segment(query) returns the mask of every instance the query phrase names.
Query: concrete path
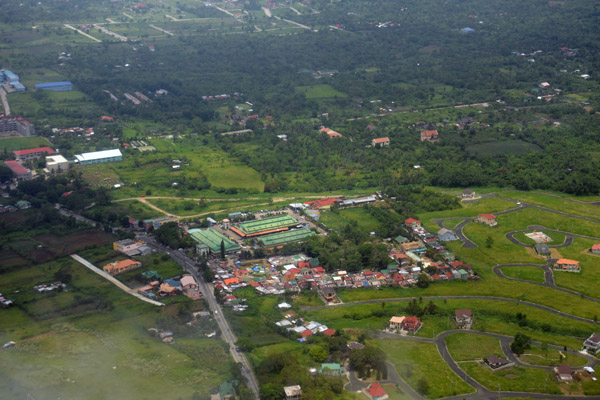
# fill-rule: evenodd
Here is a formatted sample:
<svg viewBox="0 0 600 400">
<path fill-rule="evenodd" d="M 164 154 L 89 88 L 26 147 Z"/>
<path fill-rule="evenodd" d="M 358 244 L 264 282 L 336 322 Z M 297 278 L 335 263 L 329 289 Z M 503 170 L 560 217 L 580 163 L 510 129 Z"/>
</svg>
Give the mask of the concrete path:
<svg viewBox="0 0 600 400">
<path fill-rule="evenodd" d="M 7 93 L 4 88 L 4 86 L 0 87 L 0 99 L 2 103 L 4 110 L 4 115 L 6 116 L 10 116 L 11 112 L 7 97 Z"/>
<path fill-rule="evenodd" d="M 101 43 L 102 41 L 86 33 L 81 30 L 76 28 L 71 25 L 67 24 L 64 24 L 65 27 L 69 29 L 73 30 L 97 42 Z"/>
<path fill-rule="evenodd" d="M 164 304 L 154 300 L 148 298 L 142 295 L 135 290 L 130 288 L 115 278 L 113 276 L 98 268 L 86 260 L 79 256 L 74 254 L 75 255 L 71 255 L 72 258 L 83 265 L 89 269 L 93 272 L 101 276 L 109 281 L 127 293 L 132 295 L 144 301 L 154 305 L 160 306 L 164 306 Z"/>
</svg>

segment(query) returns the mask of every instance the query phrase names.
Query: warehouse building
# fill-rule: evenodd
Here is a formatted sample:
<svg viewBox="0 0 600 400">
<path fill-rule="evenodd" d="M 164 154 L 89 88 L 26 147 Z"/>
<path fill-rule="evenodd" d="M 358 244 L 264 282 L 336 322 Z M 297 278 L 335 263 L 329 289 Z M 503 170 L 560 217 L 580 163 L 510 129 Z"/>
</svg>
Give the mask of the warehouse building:
<svg viewBox="0 0 600 400">
<path fill-rule="evenodd" d="M 204 230 L 198 229 L 190 229 L 188 232 L 192 239 L 198 243 L 200 248 L 207 247 L 212 254 L 219 254 L 221 251 L 221 243 L 224 244 L 225 253 L 229 253 L 241 250 L 241 247 L 231 240 L 214 229 L 209 228 Z"/>
<path fill-rule="evenodd" d="M 24 136 L 34 136 L 35 132 L 35 126 L 32 122 L 25 118 L 21 116 L 7 116 L 3 117 L 0 117 L 0 136 L 7 136 L 1 134 L 4 133 L 16 132 Z"/>
<path fill-rule="evenodd" d="M 298 225 L 298 221 L 294 218 L 288 215 L 279 216 L 246 222 L 240 223 L 238 227 L 231 227 L 231 230 L 240 236 L 244 238 L 264 235 L 288 230 L 292 226 Z"/>
<path fill-rule="evenodd" d="M 86 165 L 104 163 L 122 161 L 122 154 L 119 149 L 112 149 L 108 150 L 86 153 L 75 155 L 75 162 L 81 165 Z"/>
<path fill-rule="evenodd" d="M 6 81 L 10 84 L 8 85 L 13 85 L 20 82 L 20 79 L 18 75 L 9 70 L 5 70 L 1 71 L 1 75 L 0 77 L 2 81 L 2 82 Z"/>
<path fill-rule="evenodd" d="M 69 81 L 63 81 L 61 82 L 51 82 L 45 83 L 35 84 L 35 89 L 38 90 L 62 91 L 68 91 L 72 90 L 72 83 Z"/>
<path fill-rule="evenodd" d="M 262 236 L 257 240 L 262 246 L 267 247 L 274 247 L 281 246 L 288 243 L 294 242 L 301 241 L 315 234 L 316 233 L 309 229 L 303 228 L 301 229 L 296 229 Z"/>
</svg>

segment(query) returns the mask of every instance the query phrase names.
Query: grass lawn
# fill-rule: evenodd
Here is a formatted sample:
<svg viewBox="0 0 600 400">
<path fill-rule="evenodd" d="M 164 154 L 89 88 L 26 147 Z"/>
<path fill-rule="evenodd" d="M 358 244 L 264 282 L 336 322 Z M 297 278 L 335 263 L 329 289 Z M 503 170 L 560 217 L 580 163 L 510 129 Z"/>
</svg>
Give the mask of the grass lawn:
<svg viewBox="0 0 600 400">
<path fill-rule="evenodd" d="M 53 146 L 46 138 L 34 136 L 32 137 L 16 137 L 4 138 L 0 139 L 0 152 L 11 152 L 16 150 L 20 150 L 38 147 L 42 147 L 47 146 L 52 148 Z"/>
<path fill-rule="evenodd" d="M 575 238 L 572 246 L 557 249 L 562 256 L 569 259 L 580 261 L 581 269 L 580 273 L 561 272 L 557 271 L 554 273 L 555 281 L 558 286 L 565 287 L 596 298 L 600 297 L 598 290 L 598 284 L 600 281 L 600 256 L 590 255 L 589 250 L 592 245 L 599 242 L 581 238 Z M 600 314 L 600 308 L 597 308 L 597 314 Z"/>
<path fill-rule="evenodd" d="M 531 346 L 531 348 L 526 350 L 524 354 L 519 357 L 522 362 L 533 365 L 557 366 L 562 363 L 564 363 L 574 367 L 581 366 L 585 366 L 588 360 L 578 355 L 559 351 L 552 349 L 544 349 L 540 346 Z M 566 357 L 561 357 L 561 353 L 565 356 Z"/>
<path fill-rule="evenodd" d="M 27 267 L 1 274 L 0 290 L 16 300 L 17 306 L 3 311 L 0 320 L 0 339 L 3 343 L 9 340 L 17 341 L 16 347 L 0 353 L 0 364 L 12 366 L 0 375 L 0 389 L 6 398 L 24 398 L 28 392 L 37 398 L 83 398 L 87 399 L 126 398 L 167 399 L 175 392 L 184 398 L 191 398 L 195 393 L 204 394 L 229 376 L 228 355 L 218 340 L 175 334 L 175 345 L 167 345 L 149 336 L 147 329 L 155 326 L 163 309 L 149 305 L 125 293 L 69 258 L 64 258 L 36 266 Z M 53 281 L 53 275 L 60 267 L 69 268 L 73 278 L 66 291 L 59 293 L 37 294 L 31 289 L 35 283 Z M 20 293 L 13 293 L 17 287 Z"/>
<path fill-rule="evenodd" d="M 433 303 L 438 307 L 435 315 L 422 316 L 423 328 L 418 331 L 417 336 L 432 338 L 445 331 L 456 328 L 452 320 L 455 309 L 472 309 L 474 317 L 474 330 L 513 336 L 518 332 L 524 333 L 536 340 L 574 349 L 579 349 L 581 345 L 581 337 L 587 336 L 589 332 L 597 331 L 597 326 L 591 323 L 579 322 L 522 304 L 500 302 L 492 300 L 455 300 L 438 300 Z M 386 302 L 384 307 L 382 303 L 353 305 L 309 311 L 305 314 L 307 318 L 323 323 L 336 330 L 350 329 L 367 330 L 371 329 L 378 330 L 384 329 L 392 316 L 407 315 L 408 302 Z M 528 322 L 528 326 L 519 326 L 516 316 L 517 313 L 525 314 Z M 429 302 L 424 300 L 423 306 Z"/>
<path fill-rule="evenodd" d="M 493 371 L 482 362 L 471 361 L 473 362 L 461 362 L 459 365 L 467 374 L 490 390 L 534 392 L 552 394 L 561 394 L 559 384 L 556 380 L 553 372 L 539 369 L 519 367 L 512 367 L 496 371 Z"/>
<path fill-rule="evenodd" d="M 368 342 L 381 348 L 387 355 L 387 360 L 393 364 L 399 374 L 415 389 L 420 386 L 417 382 L 424 380 L 428 389 L 426 393 L 422 393 L 428 398 L 432 399 L 460 394 L 473 393 L 473 389 L 455 374 L 450 369 L 440 356 L 435 344 L 414 342 L 406 340 L 387 340 L 373 340 Z M 430 373 L 435 370 L 435 374 Z"/>
<path fill-rule="evenodd" d="M 542 231 L 545 235 L 549 236 L 552 240 L 550 242 L 546 242 L 546 244 L 551 245 L 558 245 L 564 243 L 565 238 L 564 234 L 556 232 Z M 526 233 L 532 233 L 533 231 L 529 232 L 519 232 L 514 235 L 514 238 L 525 244 L 534 245 L 537 243 L 526 235 Z"/>
<path fill-rule="evenodd" d="M 327 84 L 320 84 L 322 85 L 306 86 L 299 86 L 294 89 L 298 93 L 304 93 L 307 99 L 330 98 L 346 98 L 347 94 L 339 91 Z"/>
<path fill-rule="evenodd" d="M 504 358 L 505 356 L 500 346 L 500 341 L 496 338 L 470 333 L 458 333 L 447 336 L 446 339 L 445 338 L 450 354 L 455 361 L 469 361 L 483 359 L 488 356 L 493 355 Z"/>
<path fill-rule="evenodd" d="M 600 206 L 590 205 L 568 200 L 563 198 L 559 198 L 536 192 L 506 192 L 501 194 L 502 196 L 528 203 L 533 204 L 568 213 L 581 216 L 595 218 L 594 215 L 599 216 L 600 214 Z M 594 200 L 600 200 L 597 196 Z"/>
<path fill-rule="evenodd" d="M 366 232 L 377 231 L 381 224 L 370 214 L 365 209 L 358 207 L 335 211 L 337 212 L 322 212 L 319 220 L 332 230 L 340 232 L 346 225 L 356 223 L 361 230 Z"/>
<path fill-rule="evenodd" d="M 544 271 L 542 268 L 535 267 L 517 266 L 508 266 L 501 268 L 502 272 L 508 277 L 516 278 L 521 279 L 527 280 L 535 282 L 545 282 Z"/>
</svg>

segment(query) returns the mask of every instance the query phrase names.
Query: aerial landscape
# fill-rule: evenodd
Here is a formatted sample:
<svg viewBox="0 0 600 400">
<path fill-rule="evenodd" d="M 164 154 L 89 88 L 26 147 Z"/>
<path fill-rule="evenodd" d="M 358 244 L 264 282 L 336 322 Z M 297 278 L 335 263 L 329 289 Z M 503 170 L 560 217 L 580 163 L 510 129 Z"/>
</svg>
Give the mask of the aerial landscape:
<svg viewBox="0 0 600 400">
<path fill-rule="evenodd" d="M 600 81 L 600 3 L 592 1 L 372 0 L 144 0 L 6 0 L 0 18 L 0 399 L 47 400 L 271 400 L 600 399 Z"/>
</svg>

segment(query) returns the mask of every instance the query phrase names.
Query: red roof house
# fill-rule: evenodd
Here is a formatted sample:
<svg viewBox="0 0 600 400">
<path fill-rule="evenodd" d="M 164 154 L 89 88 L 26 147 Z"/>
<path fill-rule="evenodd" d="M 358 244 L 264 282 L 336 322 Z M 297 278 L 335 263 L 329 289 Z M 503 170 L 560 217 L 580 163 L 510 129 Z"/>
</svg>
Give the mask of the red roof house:
<svg viewBox="0 0 600 400">
<path fill-rule="evenodd" d="M 372 140 L 372 146 L 375 147 L 380 147 L 389 146 L 390 142 L 390 139 L 387 137 L 384 137 L 380 138 L 376 138 Z"/>
<path fill-rule="evenodd" d="M 389 397 L 388 395 L 380 384 L 376 382 L 373 382 L 366 390 L 365 388 L 365 392 L 371 399 L 376 400 L 384 400 L 388 398 Z"/>
<path fill-rule="evenodd" d="M 408 226 L 421 226 L 421 221 L 413 218 L 409 218 L 405 220 L 405 224 Z"/>
<path fill-rule="evenodd" d="M 421 142 L 425 141 L 434 142 L 438 140 L 438 135 L 439 135 L 437 130 L 429 130 L 425 131 L 421 131 Z"/>
<path fill-rule="evenodd" d="M 497 225 L 496 218 L 493 214 L 479 214 L 476 219 L 478 223 L 479 222 L 493 227 Z"/>
<path fill-rule="evenodd" d="M 31 159 L 37 159 L 43 156 L 47 155 L 51 155 L 57 153 L 49 147 L 41 147 L 39 148 L 34 148 L 30 149 L 13 151 L 16 160 L 21 161 Z"/>
<path fill-rule="evenodd" d="M 402 323 L 402 329 L 409 331 L 407 332 L 415 333 L 421 328 L 422 324 L 422 322 L 415 316 L 411 316 L 413 317 L 405 317 Z"/>
<path fill-rule="evenodd" d="M 326 133 L 330 138 L 339 137 L 343 137 L 341 134 L 331 129 L 327 128 L 323 128 L 319 131 L 322 133 Z"/>
</svg>

